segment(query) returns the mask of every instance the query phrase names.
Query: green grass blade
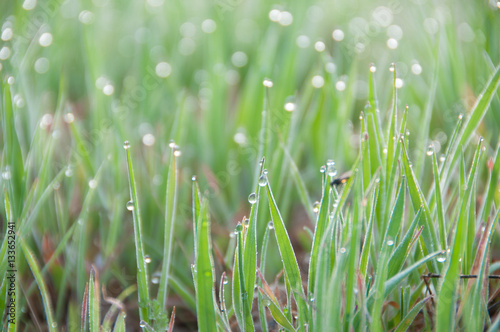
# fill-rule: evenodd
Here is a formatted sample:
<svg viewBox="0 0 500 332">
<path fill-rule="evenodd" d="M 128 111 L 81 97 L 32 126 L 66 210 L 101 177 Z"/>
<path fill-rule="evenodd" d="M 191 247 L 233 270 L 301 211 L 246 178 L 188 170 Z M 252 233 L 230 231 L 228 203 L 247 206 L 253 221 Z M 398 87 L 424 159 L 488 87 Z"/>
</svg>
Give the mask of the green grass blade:
<svg viewBox="0 0 500 332">
<path fill-rule="evenodd" d="M 392 254 L 390 260 L 389 259 L 388 276 L 390 277 L 394 275 L 400 271 L 408 255 L 409 248 L 413 237 L 414 231 L 419 221 L 421 214 L 422 209 L 419 209 L 416 214 L 405 235 L 397 247 Z"/>
<path fill-rule="evenodd" d="M 265 267 L 267 254 L 267 250 L 269 238 L 269 234 L 271 230 L 271 226 L 269 224 L 265 231 L 262 242 L 261 256 L 260 263 L 260 267 L 258 271 L 259 274 L 265 274 Z M 268 332 L 268 327 L 266 317 L 265 309 L 266 307 L 264 301 L 264 297 L 259 291 L 258 294 L 259 316 L 263 332 Z M 262 280 L 258 278 L 258 286 L 262 288 Z"/>
<path fill-rule="evenodd" d="M 138 296 L 140 316 L 141 320 L 148 322 L 148 306 L 150 301 L 149 296 L 147 266 L 144 257 L 144 251 L 142 231 L 142 223 L 139 205 L 134 172 L 132 162 L 129 144 L 127 140 L 124 144 L 126 150 L 130 193 L 133 209 L 134 236 L 136 253 L 137 271 Z"/>
<path fill-rule="evenodd" d="M 49 331 L 57 331 L 57 323 L 54 319 L 52 305 L 50 295 L 48 289 L 42 276 L 40 272 L 40 268 L 34 253 L 27 244 L 23 238 L 19 238 L 19 243 L 21 247 L 27 262 L 32 272 L 39 289 L 43 304 L 44 311 L 47 324 Z"/>
<path fill-rule="evenodd" d="M 397 274 L 390 278 L 385 282 L 385 289 L 384 296 L 388 296 L 396 287 L 400 282 L 409 276 L 412 272 L 416 271 L 418 267 L 427 262 L 431 260 L 437 256 L 444 253 L 442 251 L 438 251 L 428 255 L 416 262 Z"/>
<path fill-rule="evenodd" d="M 14 218 L 16 219 L 20 216 L 24 200 L 25 172 L 23 158 L 18 135 L 15 124 L 15 118 L 12 105 L 12 101 L 10 85 L 6 82 L 1 85 L 3 93 L 2 122 L 3 122 L 3 144 L 4 154 L 2 159 L 5 166 L 7 166 L 10 173 L 10 179 L 8 187 L 10 192 L 9 193 Z"/>
<path fill-rule="evenodd" d="M 422 223 L 424 226 L 422 237 L 425 244 L 426 249 L 431 252 L 435 251 L 440 248 L 440 246 L 435 233 L 429 208 L 426 201 L 416 180 L 415 176 L 411 167 L 406 148 L 402 138 L 400 138 L 401 144 L 402 144 L 403 160 L 407 183 L 413 208 L 416 213 L 422 206 L 423 214 Z M 438 269 L 433 265 L 434 271 Z M 428 254 L 425 251 L 424 254 Z"/>
<path fill-rule="evenodd" d="M 212 252 L 212 246 L 210 228 L 210 223 L 207 199 L 205 198 L 202 202 L 201 208 L 199 213 L 198 228 L 198 255 L 196 261 L 196 276 L 195 280 L 196 286 L 196 303 L 198 326 L 199 331 L 216 331 L 216 314 L 214 304 L 214 272 Z"/>
<path fill-rule="evenodd" d="M 126 330 L 125 319 L 126 315 L 124 312 L 120 312 L 115 322 L 114 329 L 113 327 L 113 332 L 125 332 Z"/>
<path fill-rule="evenodd" d="M 317 266 L 317 262 L 319 254 L 321 240 L 322 240 L 329 221 L 329 209 L 330 203 L 329 196 L 330 188 L 329 184 L 325 184 L 322 197 L 319 211 L 316 223 L 309 265 L 308 282 L 308 290 L 315 290 L 315 281 Z M 326 173 L 324 176 L 325 177 L 329 176 Z M 325 183 L 327 181 L 324 179 Z"/>
<path fill-rule="evenodd" d="M 257 260 L 257 229 L 258 211 L 259 205 L 261 184 L 264 184 L 263 179 L 265 179 L 262 174 L 264 166 L 264 157 L 259 164 L 259 169 L 257 183 L 255 186 L 255 201 L 251 207 L 248 228 L 245 229 L 244 253 L 243 258 L 243 270 L 246 283 L 245 286 L 246 293 L 249 298 L 249 307 L 251 313 L 253 300 L 254 288 L 256 278 Z"/>
<path fill-rule="evenodd" d="M 243 321 L 244 325 L 240 326 L 243 332 L 246 331 L 251 331 L 254 329 L 249 300 L 249 293 L 247 292 L 245 275 L 243 257 L 243 224 L 238 224 L 236 228 L 238 242 L 237 246 L 238 264 L 238 268 L 240 287 L 240 298 L 242 307 L 242 311 Z M 253 283 L 252 286 L 252 298 L 253 300 Z"/>
<path fill-rule="evenodd" d="M 473 189 L 473 183 L 476 175 L 477 165 L 479 159 L 481 140 L 476 151 L 476 152 L 469 176 L 467 186 L 461 184 L 461 196 L 460 209 L 451 251 L 451 257 L 448 265 L 445 270 L 438 297 L 437 304 L 437 319 L 436 326 L 438 331 L 452 331 L 456 325 L 456 305 L 455 300 L 458 290 L 460 269 L 466 248 L 466 243 L 468 228 L 468 210 L 470 203 L 471 193 Z"/>
<path fill-rule="evenodd" d="M 100 292 L 99 283 L 96 276 L 96 270 L 92 267 L 90 272 L 90 276 L 88 286 L 88 300 L 89 310 L 88 308 L 89 316 L 90 332 L 100 332 Z"/>
<path fill-rule="evenodd" d="M 484 289 L 488 284 L 488 280 L 486 279 L 487 267 L 489 259 L 489 247 L 493 233 L 493 229 L 500 219 L 500 209 L 493 221 L 489 221 L 483 236 L 485 240 L 481 242 L 480 247 L 479 245 L 476 261 L 480 263 L 474 290 L 472 296 L 472 309 L 469 316 L 469 321 L 471 322 L 470 327 L 480 331 L 484 325 L 485 312 L 484 309 L 488 301 L 488 295 Z"/>
<path fill-rule="evenodd" d="M 484 202 L 481 208 L 481 212 L 479 214 L 482 220 L 486 220 L 490 213 L 491 209 L 494 199 L 495 194 L 497 191 L 498 186 L 497 181 L 500 175 L 500 139 L 497 145 L 492 169 L 489 175 L 489 178 L 487 182 L 486 197 L 483 201 Z"/>
<path fill-rule="evenodd" d="M 451 158 L 447 160 L 443 170 L 446 179 L 451 168 L 460 155 L 460 147 L 465 146 L 471 138 L 473 133 L 477 128 L 485 115 L 496 92 L 500 84 L 500 65 L 495 68 L 495 69 L 476 101 L 470 112 L 470 117 L 465 120 L 465 123 L 450 151 Z"/>
<path fill-rule="evenodd" d="M 413 306 L 412 308 L 407 314 L 393 332 L 402 332 L 407 331 L 410 326 L 417 315 L 423 308 L 424 306 L 430 298 L 431 297 L 427 297 Z"/>
<path fill-rule="evenodd" d="M 172 252 L 172 242 L 174 235 L 174 228 L 176 212 L 177 194 L 177 163 L 174 148 L 173 148 L 170 155 L 170 164 L 167 177 L 166 202 L 165 216 L 164 247 L 162 269 L 157 299 L 164 309 L 167 303 L 167 289 L 169 277 Z"/>
<path fill-rule="evenodd" d="M 267 189 L 270 211 L 275 230 L 276 239 L 278 244 L 279 251 L 281 256 L 286 274 L 291 286 L 298 307 L 299 315 L 299 328 L 302 329 L 304 324 L 306 324 L 308 320 L 307 315 L 308 310 L 305 300 L 304 291 L 302 287 L 302 282 L 296 257 L 287 232 L 274 198 L 270 185 L 268 180 Z"/>
<path fill-rule="evenodd" d="M 363 277 L 366 278 L 368 269 L 368 262 L 370 253 L 373 234 L 373 225 L 375 217 L 375 209 L 378 198 L 380 188 L 378 185 L 376 191 L 374 192 L 372 208 L 370 214 L 366 232 L 364 239 L 363 244 L 360 261 L 360 271 Z"/>
<path fill-rule="evenodd" d="M 444 209 L 442 200 L 439 173 L 436 154 L 433 150 L 432 152 L 432 162 L 434 178 L 435 192 L 435 197 L 437 216 L 439 233 L 439 237 L 441 245 L 441 248 L 448 248 L 447 241 L 446 226 L 444 216 Z"/>
</svg>

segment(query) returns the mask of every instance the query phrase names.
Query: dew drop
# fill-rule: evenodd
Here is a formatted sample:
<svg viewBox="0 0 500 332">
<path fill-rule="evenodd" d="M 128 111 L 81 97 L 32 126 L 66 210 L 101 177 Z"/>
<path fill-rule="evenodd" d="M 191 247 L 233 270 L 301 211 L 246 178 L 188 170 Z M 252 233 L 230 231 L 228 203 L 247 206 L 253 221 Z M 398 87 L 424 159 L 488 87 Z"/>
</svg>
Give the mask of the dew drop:
<svg viewBox="0 0 500 332">
<path fill-rule="evenodd" d="M 442 154 L 439 159 L 441 161 L 439 162 L 444 162 L 445 160 L 445 155 Z"/>
<path fill-rule="evenodd" d="M 268 174 L 268 170 L 266 169 L 264 169 L 263 172 L 264 175 L 267 175 Z"/>
<path fill-rule="evenodd" d="M 169 147 L 171 148 L 175 148 L 176 145 L 174 140 L 170 140 L 169 143 Z"/>
<path fill-rule="evenodd" d="M 274 87 L 273 86 L 273 82 L 271 81 L 272 80 L 266 79 L 263 81 L 263 85 L 268 88 Z"/>
<path fill-rule="evenodd" d="M 127 150 L 130 148 L 130 144 L 129 141 L 124 141 L 123 146 L 124 149 Z"/>
<path fill-rule="evenodd" d="M 228 277 L 225 275 L 223 279 L 223 285 L 227 285 L 229 282 Z"/>
<path fill-rule="evenodd" d="M 260 187 L 263 187 L 267 185 L 267 177 L 265 175 L 261 175 L 259 178 L 258 183 Z"/>
<path fill-rule="evenodd" d="M 196 175 L 193 175 L 191 179 L 193 182 L 197 180 L 197 179 Z"/>
<path fill-rule="evenodd" d="M 160 280 L 161 274 L 160 272 L 157 272 L 153 273 L 151 281 L 154 284 L 159 284 Z"/>
<path fill-rule="evenodd" d="M 343 248 L 339 248 L 341 249 L 339 250 L 341 254 L 344 254 L 346 252 L 346 248 L 342 247 Z"/>
<path fill-rule="evenodd" d="M 2 179 L 5 180 L 10 180 L 11 178 L 11 173 L 9 169 L 7 169 L 3 171 L 2 174 Z"/>
<path fill-rule="evenodd" d="M 296 104 L 292 102 L 288 102 L 284 104 L 284 109 L 289 112 L 293 112 L 295 109 L 296 108 Z"/>
<path fill-rule="evenodd" d="M 144 258 L 144 262 L 147 264 L 151 263 L 152 260 L 151 259 L 149 255 L 145 255 Z"/>
<path fill-rule="evenodd" d="M 54 328 L 58 327 L 57 326 L 57 323 L 56 322 L 52 322 L 51 326 Z"/>
<path fill-rule="evenodd" d="M 322 173 L 322 174 L 326 172 L 326 168 L 323 164 L 320 168 L 320 173 Z"/>
<path fill-rule="evenodd" d="M 337 170 L 335 166 L 335 162 L 332 160 L 327 160 L 326 164 L 327 166 L 327 172 L 330 177 L 333 177 L 337 175 Z"/>
<path fill-rule="evenodd" d="M 240 223 L 238 223 L 236 227 L 236 232 L 238 233 L 242 232 L 243 229 L 243 225 Z"/>
<path fill-rule="evenodd" d="M 318 52 L 323 52 L 326 48 L 326 47 L 325 43 L 321 41 L 317 41 L 314 45 L 315 50 Z"/>
<path fill-rule="evenodd" d="M 263 302 L 264 306 L 268 307 L 268 305 L 269 307 L 271 303 L 269 299 L 263 299 Z"/>
<path fill-rule="evenodd" d="M 248 196 L 248 200 L 250 204 L 255 204 L 257 200 L 256 197 L 255 193 L 252 193 Z"/>
<path fill-rule="evenodd" d="M 68 124 L 73 123 L 75 119 L 74 115 L 72 114 L 74 113 L 66 113 L 63 118 L 64 118 L 64 121 Z"/>
<path fill-rule="evenodd" d="M 320 208 L 320 202 L 316 201 L 315 201 L 313 205 L 313 211 L 314 213 L 318 213 Z"/>
<path fill-rule="evenodd" d="M 131 200 L 126 203 L 126 207 L 128 211 L 133 211 L 134 209 L 134 205 L 132 200 Z"/>
<path fill-rule="evenodd" d="M 440 256 L 437 258 L 437 262 L 442 263 L 444 263 L 446 260 L 446 256 L 442 255 L 444 256 Z"/>
<path fill-rule="evenodd" d="M 393 240 L 389 240 L 385 243 L 389 246 L 393 246 L 394 245 L 394 241 Z"/>
<path fill-rule="evenodd" d="M 376 71 L 376 66 L 373 64 L 371 64 L 369 70 L 371 71 L 369 72 L 375 73 Z"/>
<path fill-rule="evenodd" d="M 173 153 L 174 156 L 177 157 L 181 156 L 182 153 L 181 150 L 177 149 L 178 148 L 176 145 L 176 148 Z"/>
<path fill-rule="evenodd" d="M 427 153 L 426 151 L 427 156 L 432 156 L 434 151 L 433 148 L 432 144 L 431 146 L 430 144 L 427 149 Z"/>
<path fill-rule="evenodd" d="M 140 324 L 141 329 L 142 328 L 146 327 L 146 322 L 143 320 L 141 320 L 139 326 Z"/>
<path fill-rule="evenodd" d="M 72 166 L 68 166 L 65 171 L 65 176 L 67 177 L 71 177 L 73 175 L 73 171 L 71 167 Z"/>
<path fill-rule="evenodd" d="M 268 228 L 271 230 L 274 229 L 274 224 L 271 220 L 268 224 Z"/>
<path fill-rule="evenodd" d="M 88 183 L 89 187 L 92 189 L 96 188 L 98 183 L 97 182 L 95 179 L 91 179 Z"/>
<path fill-rule="evenodd" d="M 332 33 L 332 38 L 336 41 L 341 41 L 344 39 L 344 35 L 345 36 L 343 31 L 339 29 L 335 29 Z"/>
</svg>

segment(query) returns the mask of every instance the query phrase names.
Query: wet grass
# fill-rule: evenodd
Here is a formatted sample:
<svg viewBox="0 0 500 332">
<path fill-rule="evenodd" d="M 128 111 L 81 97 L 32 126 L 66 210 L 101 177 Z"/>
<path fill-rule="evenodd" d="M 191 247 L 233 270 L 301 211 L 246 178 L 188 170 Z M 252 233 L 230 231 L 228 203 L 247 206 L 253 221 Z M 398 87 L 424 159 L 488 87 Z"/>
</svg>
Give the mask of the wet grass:
<svg viewBox="0 0 500 332">
<path fill-rule="evenodd" d="M 265 2 L 224 1 L 188 3 L 155 1 L 25 1 L 0 3 L 1 147 L 1 196 L 0 301 L 2 331 L 59 330 L 164 330 L 323 331 L 333 326 L 342 331 L 425 330 L 496 330 L 500 324 L 498 312 L 498 281 L 487 276 L 497 275 L 499 242 L 500 102 L 500 43 L 495 33 L 500 30 L 497 3 L 360 2 L 311 3 L 292 1 L 276 5 Z M 16 289 L 12 304 L 16 324 L 9 323 L 10 288 Z M 16 280 L 8 278 L 10 269 L 16 269 Z"/>
</svg>

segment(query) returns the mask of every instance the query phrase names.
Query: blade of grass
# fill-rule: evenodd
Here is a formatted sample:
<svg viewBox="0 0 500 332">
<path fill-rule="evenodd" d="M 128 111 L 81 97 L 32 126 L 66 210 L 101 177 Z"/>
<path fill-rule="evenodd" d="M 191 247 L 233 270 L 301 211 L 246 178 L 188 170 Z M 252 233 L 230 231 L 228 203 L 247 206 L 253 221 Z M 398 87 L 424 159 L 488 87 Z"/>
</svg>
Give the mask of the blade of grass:
<svg viewBox="0 0 500 332">
<path fill-rule="evenodd" d="M 170 163 L 168 171 L 167 180 L 166 198 L 165 219 L 164 242 L 164 248 L 162 265 L 162 269 L 157 299 L 162 306 L 162 308 L 166 308 L 167 302 L 167 290 L 170 270 L 172 251 L 172 242 L 174 235 L 175 214 L 177 202 L 177 166 L 175 152 L 175 148 L 172 148 L 170 156 Z"/>
<path fill-rule="evenodd" d="M 196 275 L 195 279 L 196 287 L 196 308 L 199 331 L 216 331 L 216 315 L 214 305 L 214 273 L 211 238 L 210 231 L 210 223 L 207 200 L 205 197 L 202 202 L 199 214 L 197 241 L 198 254 L 196 260 Z"/>
<path fill-rule="evenodd" d="M 441 241 L 441 248 L 448 248 L 447 240 L 446 227 L 444 217 L 444 211 L 442 199 L 441 194 L 441 190 L 438 167 L 437 160 L 435 151 L 432 151 L 432 162 L 434 178 L 435 192 L 435 198 L 437 215 L 440 243 Z"/>
<path fill-rule="evenodd" d="M 424 306 L 431 297 L 427 297 L 413 306 L 412 308 L 399 324 L 394 331 L 395 332 L 402 332 L 407 331 L 410 326 L 417 315 L 423 308 Z"/>
<path fill-rule="evenodd" d="M 100 293 L 99 284 L 94 267 L 92 267 L 90 272 L 90 276 L 88 286 L 89 291 L 88 292 L 88 307 L 90 328 L 90 332 L 100 332 Z"/>
<path fill-rule="evenodd" d="M 445 179 L 447 179 L 450 171 L 455 162 L 458 158 L 460 153 L 460 147 L 465 146 L 471 138 L 473 133 L 477 128 L 485 115 L 496 92 L 500 84 L 500 65 L 498 65 L 490 77 L 485 87 L 478 97 L 470 112 L 470 116 L 465 121 L 465 123 L 450 151 L 451 158 L 446 161 L 443 170 Z"/>
<path fill-rule="evenodd" d="M 276 240 L 277 240 L 279 250 L 283 263 L 284 268 L 296 301 L 299 313 L 299 330 L 303 330 L 303 326 L 308 322 L 307 312 L 308 314 L 307 304 L 305 301 L 304 291 L 302 287 L 302 282 L 298 265 L 289 237 L 274 198 L 270 185 L 268 180 L 267 185 L 267 191 L 268 195 L 270 212 L 275 229 Z"/>
<path fill-rule="evenodd" d="M 124 332 L 126 331 L 125 320 L 126 315 L 124 312 L 120 312 L 115 322 L 114 329 L 113 327 L 113 332 Z"/>
<path fill-rule="evenodd" d="M 148 306 L 150 302 L 149 295 L 148 283 L 147 266 L 144 257 L 144 252 L 142 230 L 142 223 L 139 205 L 134 172 L 132 162 L 129 142 L 125 141 L 124 146 L 127 156 L 127 162 L 130 194 L 133 207 L 132 213 L 133 213 L 134 234 L 137 268 L 138 297 L 139 305 L 140 319 L 148 323 Z"/>
<path fill-rule="evenodd" d="M 51 300 L 49 292 L 44 280 L 40 272 L 39 265 L 33 252 L 29 247 L 23 238 L 19 238 L 19 243 L 21 247 L 27 262 L 32 272 L 39 289 L 43 304 L 47 325 L 49 331 L 57 331 L 57 322 L 54 320 Z"/>
</svg>

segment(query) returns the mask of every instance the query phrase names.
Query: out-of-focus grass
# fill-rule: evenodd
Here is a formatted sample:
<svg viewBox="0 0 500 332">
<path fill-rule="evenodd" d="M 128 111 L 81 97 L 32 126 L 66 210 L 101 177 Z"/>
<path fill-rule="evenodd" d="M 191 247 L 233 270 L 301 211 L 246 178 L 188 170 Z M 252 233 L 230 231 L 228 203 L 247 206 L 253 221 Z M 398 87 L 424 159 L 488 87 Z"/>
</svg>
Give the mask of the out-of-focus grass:
<svg viewBox="0 0 500 332">
<path fill-rule="evenodd" d="M 1 153 L 1 195 L 11 206 L 1 210 L 0 232 L 7 234 L 7 220 L 14 220 L 17 233 L 17 329 L 55 328 L 78 329 L 85 319 L 94 327 L 122 329 L 165 329 L 174 305 L 176 329 L 195 329 L 200 318 L 205 328 L 236 329 L 236 325 L 274 330 L 277 326 L 316 329 L 338 323 L 345 330 L 364 327 L 373 330 L 450 326 L 473 329 L 488 325 L 496 316 L 496 283 L 460 283 L 459 273 L 487 274 L 488 263 L 499 258 L 497 228 L 500 120 L 498 90 L 500 54 L 500 11 L 496 2 L 356 1 L 267 3 L 219 0 L 212 2 L 29 0 L 0 2 Z M 0 298 L 6 297 L 6 255 L 0 263 Z M 329 181 L 351 169 L 352 179 L 330 190 Z M 428 280 L 433 296 L 432 300 L 420 273 L 440 273 L 444 278 Z M 330 159 L 335 161 L 336 172 L 319 169 Z M 193 173 L 198 176 L 200 190 L 190 184 Z M 129 161 L 121 145 L 130 140 Z M 127 166 L 135 164 L 129 187 Z M 1 253 L 7 252 L 7 236 L 2 238 Z M 452 296 L 460 296 L 459 317 Z M 107 293 L 100 294 L 93 285 L 103 285 Z M 141 296 L 128 294 L 135 284 Z M 92 305 L 102 295 L 101 310 Z M 213 312 L 195 313 L 212 305 Z M 233 232 L 242 220 L 242 232 Z M 109 308 L 110 317 L 98 316 Z M 265 155 L 265 170 L 258 164 Z M 263 277 L 254 276 L 258 266 Z"/>
</svg>

